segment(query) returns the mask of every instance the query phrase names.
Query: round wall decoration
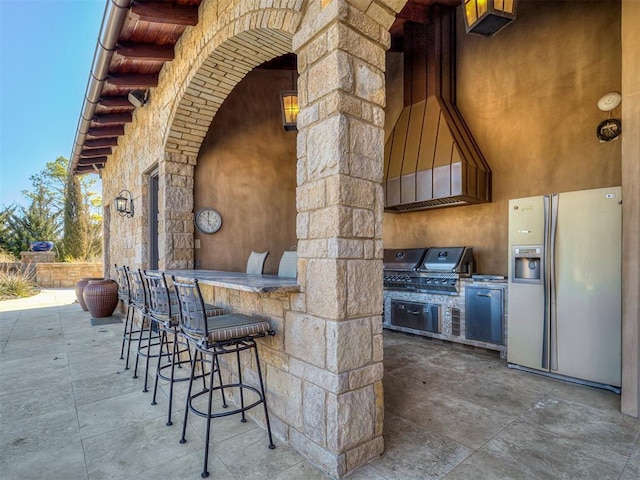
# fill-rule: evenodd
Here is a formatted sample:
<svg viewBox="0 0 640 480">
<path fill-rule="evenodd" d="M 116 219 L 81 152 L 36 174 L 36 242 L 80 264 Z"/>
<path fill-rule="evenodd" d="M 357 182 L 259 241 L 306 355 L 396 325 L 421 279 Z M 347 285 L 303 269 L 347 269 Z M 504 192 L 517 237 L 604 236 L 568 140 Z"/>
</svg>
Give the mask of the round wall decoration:
<svg viewBox="0 0 640 480">
<path fill-rule="evenodd" d="M 222 220 L 220 213 L 212 208 L 206 207 L 198 210 L 195 215 L 194 222 L 197 229 L 201 232 L 207 234 L 211 234 L 217 232 L 221 228 Z"/>
</svg>

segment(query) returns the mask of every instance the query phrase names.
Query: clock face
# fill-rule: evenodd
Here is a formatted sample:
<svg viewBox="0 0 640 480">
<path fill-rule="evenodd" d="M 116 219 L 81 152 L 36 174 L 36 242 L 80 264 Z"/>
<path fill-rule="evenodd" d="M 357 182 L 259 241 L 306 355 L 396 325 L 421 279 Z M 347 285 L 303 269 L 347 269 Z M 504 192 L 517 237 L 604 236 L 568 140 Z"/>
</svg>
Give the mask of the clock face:
<svg viewBox="0 0 640 480">
<path fill-rule="evenodd" d="M 196 228 L 203 233 L 211 234 L 217 232 L 221 228 L 222 222 L 221 216 L 219 212 L 212 208 L 201 208 L 196 214 L 194 220 Z"/>
</svg>

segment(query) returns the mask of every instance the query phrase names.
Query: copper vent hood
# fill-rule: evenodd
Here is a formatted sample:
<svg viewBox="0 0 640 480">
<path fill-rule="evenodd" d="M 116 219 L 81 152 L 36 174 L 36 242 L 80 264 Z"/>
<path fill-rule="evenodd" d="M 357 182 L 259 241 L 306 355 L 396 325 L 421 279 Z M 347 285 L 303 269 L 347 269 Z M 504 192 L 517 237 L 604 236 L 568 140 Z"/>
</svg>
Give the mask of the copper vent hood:
<svg viewBox="0 0 640 480">
<path fill-rule="evenodd" d="M 489 202 L 491 198 L 491 171 L 455 104 L 455 9 L 441 6 L 431 6 L 426 14 L 426 23 L 404 22 L 404 107 L 385 146 L 385 211 L 397 213 L 401 212 Z"/>
</svg>

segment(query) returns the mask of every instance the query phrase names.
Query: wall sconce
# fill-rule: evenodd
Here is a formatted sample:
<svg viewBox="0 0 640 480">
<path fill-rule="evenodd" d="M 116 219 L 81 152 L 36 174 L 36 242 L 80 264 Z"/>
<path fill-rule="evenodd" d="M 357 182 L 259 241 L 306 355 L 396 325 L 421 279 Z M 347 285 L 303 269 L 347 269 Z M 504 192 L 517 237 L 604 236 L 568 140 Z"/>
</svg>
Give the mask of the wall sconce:
<svg viewBox="0 0 640 480">
<path fill-rule="evenodd" d="M 516 16 L 516 6 L 517 0 L 462 0 L 466 32 L 478 34 L 486 36 L 492 36 L 514 20 Z"/>
<path fill-rule="evenodd" d="M 607 93 L 600 98 L 597 105 L 600 110 L 604 112 L 609 112 L 608 119 L 604 120 L 598 124 L 596 133 L 598 140 L 602 143 L 617 139 L 617 137 L 622 133 L 621 121 L 612 117 L 612 111 L 620 105 L 621 101 L 621 93 L 614 91 Z"/>
<path fill-rule="evenodd" d="M 127 96 L 129 102 L 136 107 L 140 107 L 146 104 L 148 100 L 148 91 L 136 90 L 132 90 L 134 91 L 129 92 L 128 97 Z"/>
<path fill-rule="evenodd" d="M 297 118 L 299 110 L 297 91 L 290 90 L 292 91 L 284 91 L 280 92 L 283 123 L 284 131 L 293 131 L 297 130 Z"/>
<path fill-rule="evenodd" d="M 116 209 L 120 216 L 132 218 L 134 215 L 134 209 L 133 200 L 131 194 L 128 190 L 122 190 L 119 194 L 114 200 L 115 209 Z"/>
</svg>

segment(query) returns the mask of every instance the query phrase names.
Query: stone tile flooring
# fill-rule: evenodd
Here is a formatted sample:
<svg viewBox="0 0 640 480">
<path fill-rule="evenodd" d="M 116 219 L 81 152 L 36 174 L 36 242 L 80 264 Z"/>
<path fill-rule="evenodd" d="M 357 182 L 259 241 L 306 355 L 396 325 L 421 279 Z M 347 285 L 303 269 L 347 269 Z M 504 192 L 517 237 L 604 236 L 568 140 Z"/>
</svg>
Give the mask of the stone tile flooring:
<svg viewBox="0 0 640 480">
<path fill-rule="evenodd" d="M 393 332 L 385 332 L 385 454 L 350 476 L 349 480 L 470 479 L 553 479 L 557 478 L 638 480 L 640 476 L 640 422 L 619 413 L 619 397 L 609 392 L 571 384 L 506 368 L 505 362 L 493 356 Z M 199 478 L 202 459 L 203 419 L 190 421 L 187 444 L 177 444 L 181 422 L 182 401 L 177 401 L 173 427 L 165 427 L 167 395 L 159 395 L 158 406 L 150 406 L 150 393 L 142 393 L 142 378 L 133 379 L 118 356 L 122 324 L 91 326 L 88 313 L 81 310 L 71 289 L 49 289 L 30 299 L 0 302 L 0 477 L 4 479 L 92 480 L 105 479 L 156 479 Z M 213 421 L 215 436 L 209 464 L 212 479 L 320 480 L 329 478 L 280 441 L 273 452 L 266 447 L 266 433 L 251 422 L 241 424 L 233 417 Z"/>
</svg>

